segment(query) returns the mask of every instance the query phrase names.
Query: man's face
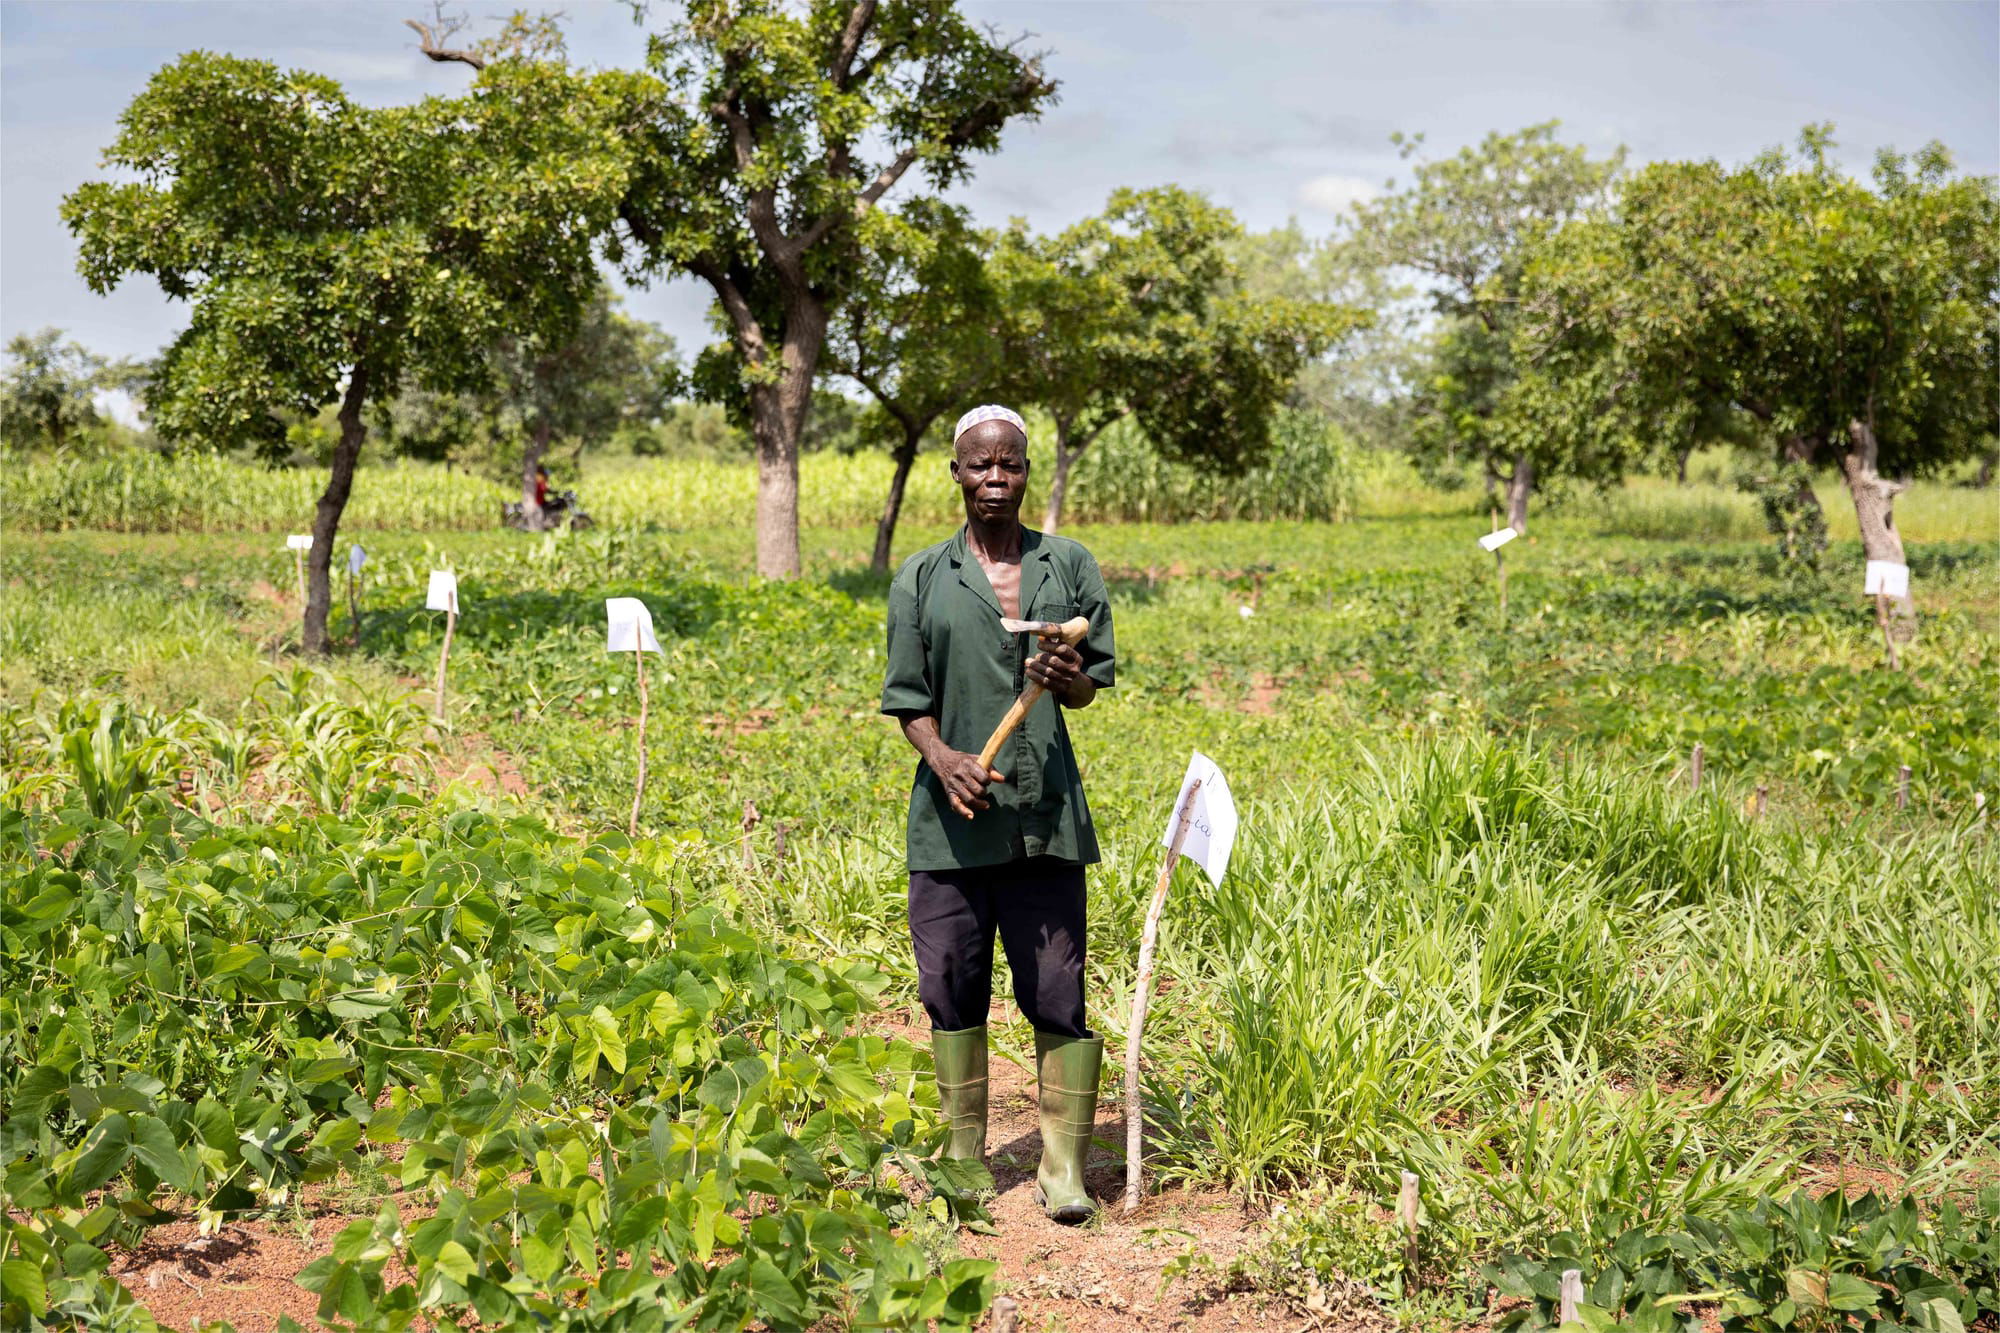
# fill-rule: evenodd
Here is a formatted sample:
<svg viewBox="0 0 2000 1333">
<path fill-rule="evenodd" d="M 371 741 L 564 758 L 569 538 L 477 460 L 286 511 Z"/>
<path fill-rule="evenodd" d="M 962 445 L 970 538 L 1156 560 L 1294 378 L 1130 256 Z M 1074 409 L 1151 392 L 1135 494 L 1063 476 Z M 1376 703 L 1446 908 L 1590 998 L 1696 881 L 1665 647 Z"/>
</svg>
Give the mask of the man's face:
<svg viewBox="0 0 2000 1333">
<path fill-rule="evenodd" d="M 964 492 L 968 515 L 988 522 L 1016 518 L 1022 502 L 1029 471 L 1025 436 L 1012 424 L 999 420 L 983 422 L 971 428 L 957 441 L 951 466 L 952 475 Z"/>
</svg>

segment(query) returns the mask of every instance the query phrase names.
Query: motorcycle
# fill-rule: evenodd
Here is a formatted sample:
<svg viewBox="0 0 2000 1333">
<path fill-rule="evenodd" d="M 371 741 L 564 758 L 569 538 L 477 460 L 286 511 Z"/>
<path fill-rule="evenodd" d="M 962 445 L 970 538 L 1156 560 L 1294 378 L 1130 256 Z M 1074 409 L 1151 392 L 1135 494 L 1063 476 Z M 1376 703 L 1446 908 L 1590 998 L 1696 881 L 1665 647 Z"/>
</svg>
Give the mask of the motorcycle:
<svg viewBox="0 0 2000 1333">
<path fill-rule="evenodd" d="M 583 510 L 575 490 L 566 490 L 550 495 L 541 508 L 541 521 L 539 525 L 531 524 L 525 504 L 519 501 L 502 502 L 501 521 L 503 526 L 523 530 L 547 530 L 565 524 L 573 531 L 585 530 L 595 526 L 594 519 Z"/>
</svg>

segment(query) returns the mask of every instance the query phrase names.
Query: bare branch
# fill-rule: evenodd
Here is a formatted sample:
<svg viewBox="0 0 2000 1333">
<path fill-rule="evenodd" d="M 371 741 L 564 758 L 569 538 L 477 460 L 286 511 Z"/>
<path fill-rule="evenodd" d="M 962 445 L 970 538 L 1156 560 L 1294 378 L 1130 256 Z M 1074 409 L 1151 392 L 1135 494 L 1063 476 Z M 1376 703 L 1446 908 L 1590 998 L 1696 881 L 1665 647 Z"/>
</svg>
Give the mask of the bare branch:
<svg viewBox="0 0 2000 1333">
<path fill-rule="evenodd" d="M 486 62 L 485 54 L 470 48 L 451 48 L 444 45 L 466 26 L 465 16 L 447 14 L 441 0 L 437 0 L 433 5 L 432 22 L 428 24 L 414 19 L 404 19 L 405 24 L 419 34 L 421 52 L 432 61 L 443 63 L 453 62 L 466 64 L 476 69 L 484 69 Z"/>
</svg>

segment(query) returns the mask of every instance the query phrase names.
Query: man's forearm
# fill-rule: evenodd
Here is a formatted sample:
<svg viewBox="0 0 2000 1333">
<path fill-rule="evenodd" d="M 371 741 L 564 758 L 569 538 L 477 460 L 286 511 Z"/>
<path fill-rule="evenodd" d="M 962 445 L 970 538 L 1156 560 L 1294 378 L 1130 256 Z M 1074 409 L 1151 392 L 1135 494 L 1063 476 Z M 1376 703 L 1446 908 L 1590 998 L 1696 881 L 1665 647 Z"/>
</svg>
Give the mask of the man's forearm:
<svg viewBox="0 0 2000 1333">
<path fill-rule="evenodd" d="M 920 714 L 901 718 L 900 724 L 904 735 L 923 760 L 935 770 L 938 766 L 938 756 L 950 750 L 942 741 L 936 717 L 926 714 Z"/>
</svg>

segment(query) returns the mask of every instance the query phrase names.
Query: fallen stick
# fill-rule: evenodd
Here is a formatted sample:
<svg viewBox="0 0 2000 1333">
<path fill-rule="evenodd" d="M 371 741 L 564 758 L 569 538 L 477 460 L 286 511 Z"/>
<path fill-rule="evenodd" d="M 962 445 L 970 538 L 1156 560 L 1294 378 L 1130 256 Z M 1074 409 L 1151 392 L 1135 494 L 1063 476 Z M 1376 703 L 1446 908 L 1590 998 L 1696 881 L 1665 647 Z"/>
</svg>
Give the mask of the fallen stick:
<svg viewBox="0 0 2000 1333">
<path fill-rule="evenodd" d="M 1141 1192 L 1143 1124 L 1140 1103 L 1140 1056 L 1143 1027 L 1146 1016 L 1160 919 L 1173 871 L 1192 820 L 1193 812 L 1202 784 L 1198 778 L 1188 788 L 1182 802 L 1177 825 L 1154 890 L 1143 929 L 1131 1020 L 1128 1030 L 1125 1067 L 1126 1153 L 1126 1189 L 1122 1209 L 1128 1214 L 1138 1207 Z"/>
</svg>

